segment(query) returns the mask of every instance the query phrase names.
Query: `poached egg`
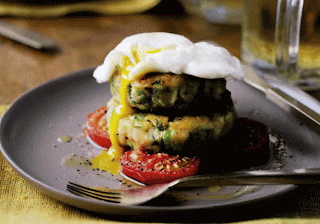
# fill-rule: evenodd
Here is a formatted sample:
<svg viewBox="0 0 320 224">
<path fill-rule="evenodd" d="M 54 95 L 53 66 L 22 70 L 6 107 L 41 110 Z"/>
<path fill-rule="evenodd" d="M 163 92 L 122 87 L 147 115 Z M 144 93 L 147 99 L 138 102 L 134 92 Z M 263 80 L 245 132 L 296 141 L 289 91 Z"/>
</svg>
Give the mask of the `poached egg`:
<svg viewBox="0 0 320 224">
<path fill-rule="evenodd" d="M 120 105 L 113 111 L 109 127 L 110 139 L 112 143 L 112 147 L 105 154 L 107 166 L 110 160 L 113 164 L 118 163 L 123 152 L 122 148 L 118 143 L 117 133 L 120 119 L 132 114 L 133 110 L 127 101 L 128 87 L 130 83 L 141 78 L 151 72 L 185 74 L 207 79 L 225 78 L 240 79 L 244 77 L 240 61 L 229 53 L 226 49 L 204 42 L 194 43 L 184 36 L 170 33 L 157 32 L 153 33 L 142 33 L 127 37 L 120 44 L 106 56 L 104 63 L 96 68 L 93 75 L 98 83 L 109 82 L 116 70 L 121 72 L 120 99 Z M 120 166 L 113 168 L 111 173 L 116 174 L 119 172 Z"/>
</svg>

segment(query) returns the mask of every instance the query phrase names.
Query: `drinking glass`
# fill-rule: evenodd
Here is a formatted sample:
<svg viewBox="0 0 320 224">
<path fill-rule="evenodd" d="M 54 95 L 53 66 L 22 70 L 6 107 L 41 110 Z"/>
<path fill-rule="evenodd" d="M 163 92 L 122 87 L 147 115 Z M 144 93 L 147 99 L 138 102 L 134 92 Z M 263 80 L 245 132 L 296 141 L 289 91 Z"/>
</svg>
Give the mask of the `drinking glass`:
<svg viewBox="0 0 320 224">
<path fill-rule="evenodd" d="M 242 39 L 242 59 L 244 63 L 251 65 L 262 74 L 274 75 L 293 84 L 304 90 L 309 90 L 320 89 L 320 0 L 244 0 Z"/>
</svg>

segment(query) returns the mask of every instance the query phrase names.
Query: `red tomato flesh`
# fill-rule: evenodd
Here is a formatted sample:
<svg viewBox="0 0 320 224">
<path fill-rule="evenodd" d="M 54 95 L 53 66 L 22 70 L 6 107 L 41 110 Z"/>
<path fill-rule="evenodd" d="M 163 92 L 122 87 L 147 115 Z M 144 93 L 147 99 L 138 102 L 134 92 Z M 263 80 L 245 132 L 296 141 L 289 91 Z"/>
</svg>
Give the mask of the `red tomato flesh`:
<svg viewBox="0 0 320 224">
<path fill-rule="evenodd" d="M 243 151 L 248 153 L 253 152 L 262 148 L 263 147 L 269 147 L 269 135 L 267 127 L 262 123 L 249 118 L 239 118 L 236 122 L 236 124 L 233 129 L 238 133 L 236 135 L 238 139 L 234 142 L 236 143 L 235 147 Z"/>
<path fill-rule="evenodd" d="M 234 127 L 234 129 L 236 132 L 237 140 L 233 142 L 233 146 L 235 149 L 234 157 L 235 155 L 237 157 L 238 161 L 248 165 L 254 166 L 263 165 L 267 164 L 271 157 L 271 152 L 269 146 L 269 135 L 268 128 L 262 123 L 249 118 L 239 118 Z"/>
<path fill-rule="evenodd" d="M 122 173 L 129 177 L 134 179 L 140 182 L 148 185 L 153 184 L 170 182 L 177 179 L 184 177 L 195 175 L 197 173 L 200 162 L 198 158 L 194 158 L 175 156 L 171 156 L 165 153 L 149 154 L 145 152 L 135 150 L 131 150 L 124 153 L 120 160 L 120 164 L 122 169 Z"/>
<path fill-rule="evenodd" d="M 86 134 L 93 142 L 102 147 L 106 148 L 110 148 L 111 146 L 111 142 L 109 134 L 107 130 L 107 121 L 105 115 L 108 106 L 104 106 L 95 111 L 91 113 L 87 116 L 87 120 L 85 130 L 84 130 Z"/>
<path fill-rule="evenodd" d="M 199 156 L 201 159 L 201 164 L 200 168 L 202 173 L 218 173 L 235 171 L 241 169 L 245 169 L 257 166 L 262 166 L 267 165 L 272 157 L 269 144 L 269 137 L 268 128 L 262 123 L 249 118 L 238 118 L 233 127 L 223 139 L 222 138 L 216 148 L 212 147 Z"/>
</svg>

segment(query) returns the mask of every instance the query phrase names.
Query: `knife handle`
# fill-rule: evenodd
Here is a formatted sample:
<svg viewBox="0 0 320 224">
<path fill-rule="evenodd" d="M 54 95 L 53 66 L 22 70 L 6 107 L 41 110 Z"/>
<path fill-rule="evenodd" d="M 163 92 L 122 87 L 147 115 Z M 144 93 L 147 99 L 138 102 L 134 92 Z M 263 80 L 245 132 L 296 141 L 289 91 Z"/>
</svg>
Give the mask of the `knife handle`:
<svg viewBox="0 0 320 224">
<path fill-rule="evenodd" d="M 310 123 L 310 121 L 318 125 L 320 125 L 320 114 L 319 114 L 314 111 L 285 93 L 279 89 L 275 88 L 270 88 L 266 90 L 266 97 L 273 102 L 279 106 L 283 109 L 289 112 L 299 116 L 299 118 L 306 122 Z M 319 129 L 319 127 L 315 129 Z"/>
<path fill-rule="evenodd" d="M 50 39 L 37 33 L 30 31 L 30 30 L 15 26 L 10 23 L 4 21 L 0 21 L 0 35 L 26 45 L 33 48 L 40 50 L 52 50 L 57 49 L 57 47 L 55 43 Z"/>
</svg>

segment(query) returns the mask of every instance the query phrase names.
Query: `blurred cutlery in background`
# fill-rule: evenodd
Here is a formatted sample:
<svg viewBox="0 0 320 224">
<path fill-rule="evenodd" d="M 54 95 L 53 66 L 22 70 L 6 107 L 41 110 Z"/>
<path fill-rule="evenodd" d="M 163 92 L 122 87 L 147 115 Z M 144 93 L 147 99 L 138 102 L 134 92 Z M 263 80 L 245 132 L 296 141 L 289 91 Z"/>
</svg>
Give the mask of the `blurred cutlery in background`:
<svg viewBox="0 0 320 224">
<path fill-rule="evenodd" d="M 39 50 L 55 50 L 59 49 L 55 42 L 47 37 L 44 36 L 30 30 L 16 26 L 8 22 L 0 20 L 0 35 L 28 46 Z"/>
</svg>

